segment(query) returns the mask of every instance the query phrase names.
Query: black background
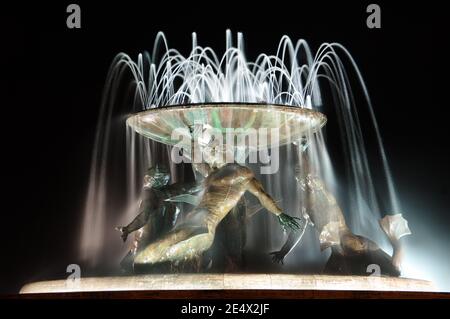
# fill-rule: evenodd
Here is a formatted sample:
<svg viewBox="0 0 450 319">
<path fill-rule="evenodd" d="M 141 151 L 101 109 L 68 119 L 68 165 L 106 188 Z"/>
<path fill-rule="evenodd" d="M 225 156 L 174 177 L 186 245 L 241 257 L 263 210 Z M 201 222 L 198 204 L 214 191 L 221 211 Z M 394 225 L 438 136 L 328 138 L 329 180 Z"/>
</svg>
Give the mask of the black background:
<svg viewBox="0 0 450 319">
<path fill-rule="evenodd" d="M 143 50 L 151 50 L 156 32 L 164 31 L 171 46 L 188 55 L 191 44 L 191 32 L 197 32 L 200 45 L 210 46 L 222 53 L 225 47 L 225 29 L 244 32 L 246 55 L 252 60 L 260 52 L 274 53 L 281 35 L 287 34 L 293 39 L 305 38 L 315 50 L 323 42 L 338 42 L 344 45 L 356 59 L 368 86 L 401 200 L 425 208 L 419 213 L 436 221 L 436 233 L 449 231 L 449 168 L 447 104 L 438 98 L 438 93 L 446 93 L 446 82 L 439 79 L 445 54 L 441 43 L 446 41 L 444 29 L 437 26 L 444 10 L 431 2 L 393 4 L 379 2 L 382 12 L 382 29 L 366 28 L 366 7 L 370 2 L 361 1 L 349 2 L 302 1 L 282 2 L 211 1 L 206 3 L 162 1 L 99 3 L 81 1 L 82 29 L 66 28 L 66 2 L 30 6 L 23 4 L 2 7 L 2 96 L 1 100 L 2 178 L 0 277 L 0 292 L 17 292 L 24 283 L 32 280 L 64 276 L 67 264 L 76 262 L 81 216 L 87 187 L 90 161 L 102 89 L 110 62 L 118 52 L 125 52 L 134 57 Z"/>
</svg>

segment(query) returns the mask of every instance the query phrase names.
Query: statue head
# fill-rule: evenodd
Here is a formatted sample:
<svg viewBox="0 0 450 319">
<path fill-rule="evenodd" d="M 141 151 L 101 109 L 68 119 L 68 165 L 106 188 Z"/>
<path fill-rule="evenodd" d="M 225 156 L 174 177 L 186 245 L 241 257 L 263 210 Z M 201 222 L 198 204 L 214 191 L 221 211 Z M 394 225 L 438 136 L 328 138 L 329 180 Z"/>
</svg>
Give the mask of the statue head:
<svg viewBox="0 0 450 319">
<path fill-rule="evenodd" d="M 168 169 L 164 166 L 162 165 L 157 165 L 153 167 L 150 167 L 147 171 L 145 176 L 144 177 L 144 188 L 160 188 L 168 184 L 168 183 L 170 179 L 170 173 Z"/>
</svg>

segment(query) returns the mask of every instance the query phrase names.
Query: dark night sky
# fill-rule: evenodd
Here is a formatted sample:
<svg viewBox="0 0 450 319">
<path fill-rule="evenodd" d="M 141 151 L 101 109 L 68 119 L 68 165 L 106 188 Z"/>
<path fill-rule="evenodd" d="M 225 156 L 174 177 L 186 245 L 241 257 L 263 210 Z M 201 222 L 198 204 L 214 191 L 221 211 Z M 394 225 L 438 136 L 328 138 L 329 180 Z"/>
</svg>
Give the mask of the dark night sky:
<svg viewBox="0 0 450 319">
<path fill-rule="evenodd" d="M 448 233 L 450 222 L 448 211 L 450 164 L 448 148 L 449 125 L 446 116 L 446 106 L 438 98 L 441 55 L 438 28 L 434 22 L 439 20 L 437 7 L 426 8 L 412 4 L 394 6 L 378 2 L 382 9 L 382 29 L 370 30 L 365 25 L 367 2 L 361 1 L 339 5 L 316 1 L 312 4 L 295 0 L 295 5 L 274 3 L 245 6 L 240 2 L 214 2 L 204 5 L 187 2 L 182 6 L 166 1 L 167 5 L 154 5 L 155 1 L 135 2 L 126 1 L 120 4 L 105 3 L 94 7 L 92 2 L 80 2 L 82 14 L 82 30 L 70 30 L 65 27 L 67 1 L 34 9 L 18 7 L 2 9 L 2 68 L 3 72 L 2 89 L 7 95 L 2 100 L 2 159 L 7 162 L 2 166 L 3 196 L 1 214 L 3 240 L 0 277 L 0 292 L 15 292 L 27 281 L 65 275 L 65 266 L 76 261 L 80 218 L 86 191 L 92 147 L 103 85 L 109 65 L 115 55 L 122 51 L 134 56 L 144 50 L 150 50 L 157 31 L 164 31 L 171 46 L 187 54 L 191 43 L 191 31 L 197 31 L 200 45 L 211 46 L 222 53 L 225 45 L 225 29 L 230 28 L 233 32 L 242 31 L 245 37 L 247 57 L 254 58 L 258 52 L 274 53 L 280 37 L 287 33 L 292 39 L 305 38 L 315 50 L 323 42 L 340 42 L 350 51 L 360 67 L 371 95 L 401 200 L 409 207 L 417 204 L 423 209 L 421 219 L 434 220 L 439 234 Z"/>
</svg>

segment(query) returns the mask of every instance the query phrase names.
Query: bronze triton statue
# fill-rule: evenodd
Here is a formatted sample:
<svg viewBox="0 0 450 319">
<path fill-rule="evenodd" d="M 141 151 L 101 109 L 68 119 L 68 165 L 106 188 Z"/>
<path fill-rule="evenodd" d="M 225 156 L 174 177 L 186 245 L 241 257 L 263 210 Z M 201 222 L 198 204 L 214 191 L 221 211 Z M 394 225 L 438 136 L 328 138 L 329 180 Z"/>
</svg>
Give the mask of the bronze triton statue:
<svg viewBox="0 0 450 319">
<path fill-rule="evenodd" d="M 178 206 L 169 199 L 183 195 L 188 195 L 196 193 L 201 190 L 201 185 L 195 182 L 189 183 L 177 183 L 169 184 L 170 176 L 168 169 L 165 166 L 157 165 L 148 169 L 144 178 L 143 189 L 139 209 L 139 214 L 135 217 L 131 223 L 126 226 L 117 228 L 121 233 L 124 243 L 130 233 L 137 231 L 133 241 L 132 247 L 121 263 L 122 268 L 129 270 L 133 263 L 134 256 L 140 249 L 160 236 L 171 230 L 179 219 L 178 217 L 180 210 Z"/>
<path fill-rule="evenodd" d="M 394 247 L 394 253 L 392 257 L 383 251 L 376 243 L 369 239 L 351 232 L 345 221 L 344 216 L 334 196 L 329 192 L 321 179 L 311 168 L 309 161 L 307 139 L 303 138 L 299 145 L 300 163 L 296 167 L 296 172 L 295 176 L 305 194 L 304 199 L 306 208 L 301 225 L 301 231 L 290 233 L 286 242 L 280 250 L 271 254 L 275 262 L 282 262 L 285 257 L 301 239 L 306 227 L 309 223 L 313 224 L 319 236 L 321 250 L 331 247 L 331 255 L 324 269 L 325 273 L 345 275 L 368 275 L 367 267 L 374 264 L 379 266 L 382 275 L 400 276 L 400 265 L 401 247 L 399 240 L 402 236 L 410 234 L 407 223 L 400 214 L 385 217 L 379 223 Z"/>
<path fill-rule="evenodd" d="M 247 167 L 234 163 L 225 163 L 211 159 L 210 163 L 193 164 L 195 170 L 201 171 L 205 178 L 201 186 L 203 190 L 199 203 L 186 217 L 186 221 L 178 225 L 173 229 L 157 238 L 141 249 L 137 250 L 134 256 L 134 264 L 140 264 L 155 265 L 160 263 L 169 262 L 175 263 L 196 258 L 212 246 L 217 226 L 240 201 L 244 194 L 248 191 L 256 197 L 264 208 L 276 215 L 281 225 L 285 228 L 289 228 L 293 230 L 300 229 L 296 218 L 283 213 L 272 198 L 265 192 L 261 184 L 254 176 L 253 172 Z M 128 232 L 136 230 L 145 223 L 137 222 L 135 227 L 130 227 L 134 222 L 120 230 Z M 196 133 L 191 128 L 193 146 L 192 150 L 196 149 Z M 140 220 L 139 216 L 134 220 Z M 153 210 L 154 214 L 158 210 Z"/>
</svg>

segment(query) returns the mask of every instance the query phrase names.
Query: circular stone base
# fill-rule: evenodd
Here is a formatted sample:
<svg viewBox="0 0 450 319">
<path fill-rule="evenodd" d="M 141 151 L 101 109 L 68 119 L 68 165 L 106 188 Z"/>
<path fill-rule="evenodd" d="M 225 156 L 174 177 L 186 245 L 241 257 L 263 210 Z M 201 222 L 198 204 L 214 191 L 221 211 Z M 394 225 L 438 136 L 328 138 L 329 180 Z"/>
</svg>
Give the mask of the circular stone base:
<svg viewBox="0 0 450 319">
<path fill-rule="evenodd" d="M 370 276 L 366 277 L 358 276 L 301 275 L 293 274 L 163 274 L 159 275 L 147 275 L 112 277 L 98 277 L 82 278 L 77 281 L 65 280 L 42 281 L 28 284 L 21 288 L 20 294 L 33 293 L 87 292 L 96 291 L 116 291 L 157 290 L 238 290 L 243 289 L 252 290 L 256 289 L 267 290 L 353 290 L 376 291 L 435 291 L 435 287 L 430 281 L 402 278 Z"/>
</svg>

